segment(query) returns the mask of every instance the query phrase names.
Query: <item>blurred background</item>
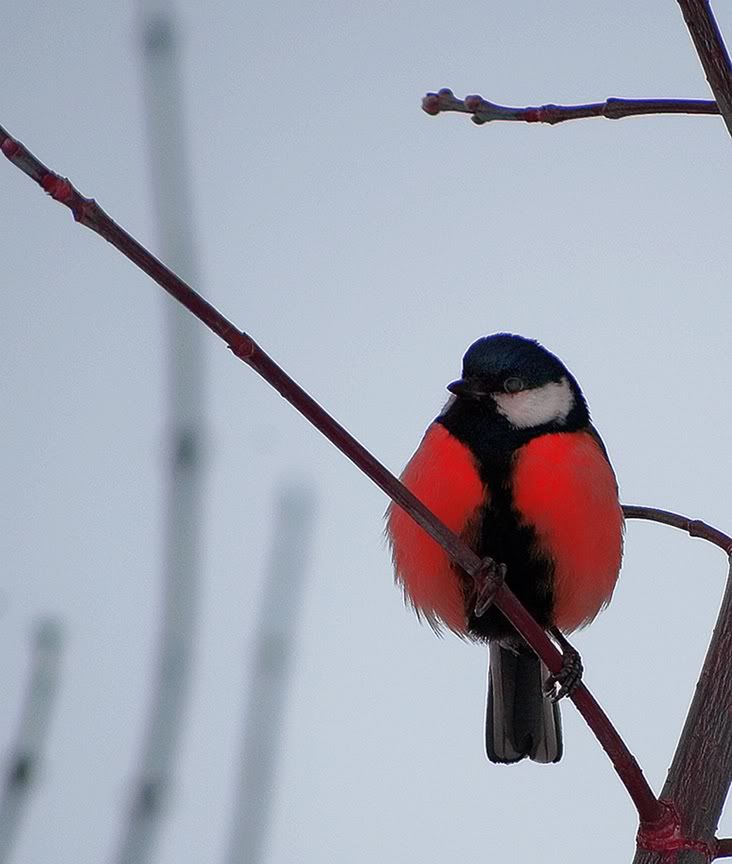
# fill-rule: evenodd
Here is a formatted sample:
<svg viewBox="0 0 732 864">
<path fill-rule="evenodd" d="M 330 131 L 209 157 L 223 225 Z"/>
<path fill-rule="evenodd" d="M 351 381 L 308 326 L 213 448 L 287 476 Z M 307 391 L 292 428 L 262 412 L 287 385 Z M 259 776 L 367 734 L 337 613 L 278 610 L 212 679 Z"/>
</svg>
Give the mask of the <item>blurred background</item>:
<svg viewBox="0 0 732 864">
<path fill-rule="evenodd" d="M 599 101 L 607 97 L 710 97 L 677 5 L 181 1 L 162 9 L 107 1 L 10 5 L 4 12 L 0 43 L 4 72 L 1 124 L 163 258 L 174 255 L 199 288 L 392 469 L 398 472 L 443 404 L 465 349 L 476 337 L 503 329 L 536 337 L 568 363 L 586 394 L 612 457 L 625 501 L 675 509 L 729 530 L 730 140 L 719 117 L 657 117 L 548 127 L 507 123 L 475 127 L 466 116 L 429 117 L 419 109 L 425 91 L 446 87 L 513 105 Z M 0 473 L 3 479 L 0 606 L 0 750 L 11 765 L 23 725 L 40 632 L 55 651 L 56 689 L 41 754 L 7 860 L 29 864 L 123 861 L 146 771 L 140 764 L 169 667 L 161 667 L 161 633 L 183 622 L 182 679 L 156 746 L 170 748 L 165 800 L 150 800 L 147 855 L 154 862 L 593 861 L 631 860 L 637 818 L 605 755 L 571 705 L 564 705 L 566 755 L 557 767 L 489 765 L 483 756 L 484 651 L 453 638 L 438 639 L 402 606 L 381 531 L 386 498 L 218 340 L 198 326 L 186 330 L 192 356 L 182 382 L 197 380 L 193 403 L 196 447 L 185 450 L 171 409 L 171 300 L 103 240 L 75 225 L 69 215 L 8 163 L 0 165 Z M 629 523 L 623 573 L 612 605 L 576 643 L 585 660 L 587 681 L 659 790 L 687 709 L 723 591 L 724 559 L 715 548 L 655 524 Z M 170 607 L 172 469 L 195 453 L 191 526 L 183 531 L 193 547 L 183 611 Z M 150 17 L 163 13 L 179 74 L 158 103 L 150 97 Z M 151 181 L 181 152 L 180 173 L 168 179 L 181 196 L 169 209 L 190 219 L 168 231 L 161 225 L 160 188 Z M 178 99 L 180 124 L 171 144 L 152 147 L 156 119 Z M 268 667 L 268 623 L 286 647 Z M 720 29 L 732 38 L 732 8 L 716 8 Z M 274 541 L 290 531 L 289 559 Z M 721 834 L 732 833 L 732 817 L 724 816 Z"/>
</svg>

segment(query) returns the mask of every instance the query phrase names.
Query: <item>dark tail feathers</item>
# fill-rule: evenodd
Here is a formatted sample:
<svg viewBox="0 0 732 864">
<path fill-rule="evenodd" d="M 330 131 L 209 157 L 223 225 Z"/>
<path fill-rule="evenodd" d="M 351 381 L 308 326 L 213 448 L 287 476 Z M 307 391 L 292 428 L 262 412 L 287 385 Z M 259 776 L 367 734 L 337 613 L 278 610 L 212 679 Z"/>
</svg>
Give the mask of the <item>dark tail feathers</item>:
<svg viewBox="0 0 732 864">
<path fill-rule="evenodd" d="M 549 671 L 533 653 L 519 653 L 497 642 L 490 642 L 486 721 L 486 752 L 489 760 L 498 763 L 513 763 L 527 757 L 536 762 L 545 763 L 559 762 L 563 752 L 561 718 L 558 704 L 550 701 L 543 693 L 543 686 Z"/>
</svg>

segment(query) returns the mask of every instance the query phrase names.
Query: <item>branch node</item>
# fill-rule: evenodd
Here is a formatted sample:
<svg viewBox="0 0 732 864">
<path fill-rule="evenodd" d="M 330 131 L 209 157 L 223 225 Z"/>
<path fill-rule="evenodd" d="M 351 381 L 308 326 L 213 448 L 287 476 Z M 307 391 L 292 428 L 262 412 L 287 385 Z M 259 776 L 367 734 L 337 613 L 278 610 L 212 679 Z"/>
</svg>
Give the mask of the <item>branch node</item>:
<svg viewBox="0 0 732 864">
<path fill-rule="evenodd" d="M 44 191 L 57 201 L 64 204 L 69 205 L 74 196 L 74 191 L 73 187 L 67 178 L 63 178 L 50 171 L 40 181 Z"/>
<path fill-rule="evenodd" d="M 695 538 L 710 539 L 710 537 L 714 537 L 717 543 L 725 551 L 728 556 L 732 556 L 732 542 L 728 537 L 701 520 L 693 519 L 688 522 L 687 530 L 689 535 Z"/>
<path fill-rule="evenodd" d="M 11 137 L 7 137 L 2 142 L 0 149 L 7 158 L 12 160 L 20 150 L 22 145 L 18 141 Z"/>
<path fill-rule="evenodd" d="M 668 855 L 683 851 L 693 851 L 703 855 L 707 862 L 713 861 L 717 856 L 718 844 L 716 840 L 710 843 L 700 839 L 694 839 L 684 836 L 680 816 L 673 802 L 661 799 L 658 803 L 663 807 L 664 813 L 660 819 L 652 823 L 641 823 L 637 835 L 637 845 L 639 849 L 650 852 L 657 852 Z"/>
<path fill-rule="evenodd" d="M 441 110 L 440 103 L 440 98 L 438 94 L 434 93 L 427 93 L 423 99 L 422 103 L 422 107 L 425 112 L 433 116 L 435 116 L 439 114 Z"/>
<path fill-rule="evenodd" d="M 466 109 L 470 112 L 474 112 L 478 111 L 484 101 L 480 95 L 474 94 L 465 97 L 464 102 Z"/>
<path fill-rule="evenodd" d="M 628 101 L 615 97 L 608 97 L 605 102 L 603 114 L 607 119 L 620 119 L 624 116 L 625 110 L 625 103 Z"/>
<path fill-rule="evenodd" d="M 256 349 L 256 343 L 244 331 L 236 331 L 236 336 L 233 338 L 227 338 L 228 346 L 234 355 L 243 361 L 248 363 L 254 354 Z"/>
</svg>

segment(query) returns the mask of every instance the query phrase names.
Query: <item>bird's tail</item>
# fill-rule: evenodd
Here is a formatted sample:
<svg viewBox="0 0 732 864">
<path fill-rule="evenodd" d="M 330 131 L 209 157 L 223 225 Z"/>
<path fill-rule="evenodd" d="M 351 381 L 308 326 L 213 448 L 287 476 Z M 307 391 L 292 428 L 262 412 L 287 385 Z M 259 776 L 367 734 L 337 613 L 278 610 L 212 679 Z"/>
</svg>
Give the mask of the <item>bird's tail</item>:
<svg viewBox="0 0 732 864">
<path fill-rule="evenodd" d="M 543 694 L 543 686 L 549 673 L 539 659 L 527 649 L 521 653 L 496 641 L 490 643 L 486 719 L 486 754 L 491 762 L 510 763 L 519 761 L 526 757 L 541 763 L 553 763 L 559 761 L 563 753 L 560 707 Z"/>
</svg>

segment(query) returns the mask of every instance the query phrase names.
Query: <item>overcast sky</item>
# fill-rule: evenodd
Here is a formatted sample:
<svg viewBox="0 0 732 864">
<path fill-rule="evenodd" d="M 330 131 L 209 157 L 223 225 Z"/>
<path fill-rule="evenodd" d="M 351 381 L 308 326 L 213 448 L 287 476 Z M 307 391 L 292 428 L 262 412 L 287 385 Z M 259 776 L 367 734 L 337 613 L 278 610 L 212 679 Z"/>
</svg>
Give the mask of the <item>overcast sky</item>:
<svg viewBox="0 0 732 864">
<path fill-rule="evenodd" d="M 426 116 L 419 108 L 423 92 L 447 86 L 509 105 L 594 101 L 609 97 L 710 97 L 677 4 L 668 0 L 631 4 L 293 2 L 249 4 L 184 0 L 178 8 L 202 289 L 393 470 L 399 471 L 442 404 L 466 347 L 478 336 L 504 329 L 538 338 L 567 363 L 582 384 L 619 476 L 623 501 L 673 508 L 730 529 L 729 385 L 731 141 L 718 117 L 582 121 L 553 127 L 507 123 L 476 127 L 463 115 Z M 171 807 L 159 844 L 159 864 L 221 861 L 236 778 L 239 722 L 277 490 L 293 473 L 317 487 L 318 519 L 285 730 L 268 862 L 277 862 L 629 861 L 634 847 L 636 815 L 609 762 L 570 703 L 564 704 L 565 756 L 557 766 L 490 766 L 483 756 L 484 651 L 453 638 L 437 639 L 403 607 L 382 537 L 384 496 L 213 336 L 206 334 L 208 458 L 200 625 L 192 697 Z M 81 227 L 7 162 L 0 165 L 0 304 L 2 535 L 0 749 L 12 741 L 28 669 L 28 637 L 37 615 L 58 615 L 69 633 L 61 690 L 44 766 L 17 846 L 17 863 L 88 864 L 109 860 L 121 829 L 142 735 L 158 629 L 166 408 L 163 293 L 111 247 Z M 43 2 L 6 4 L 0 34 L 4 77 L 0 123 L 155 251 L 135 7 L 128 3 Z M 611 607 L 575 643 L 583 654 L 588 682 L 659 791 L 685 714 L 721 597 L 726 565 L 720 551 L 661 526 L 631 523 L 621 580 Z M 732 8 L 719 3 L 719 24 L 732 41 Z"/>
</svg>

